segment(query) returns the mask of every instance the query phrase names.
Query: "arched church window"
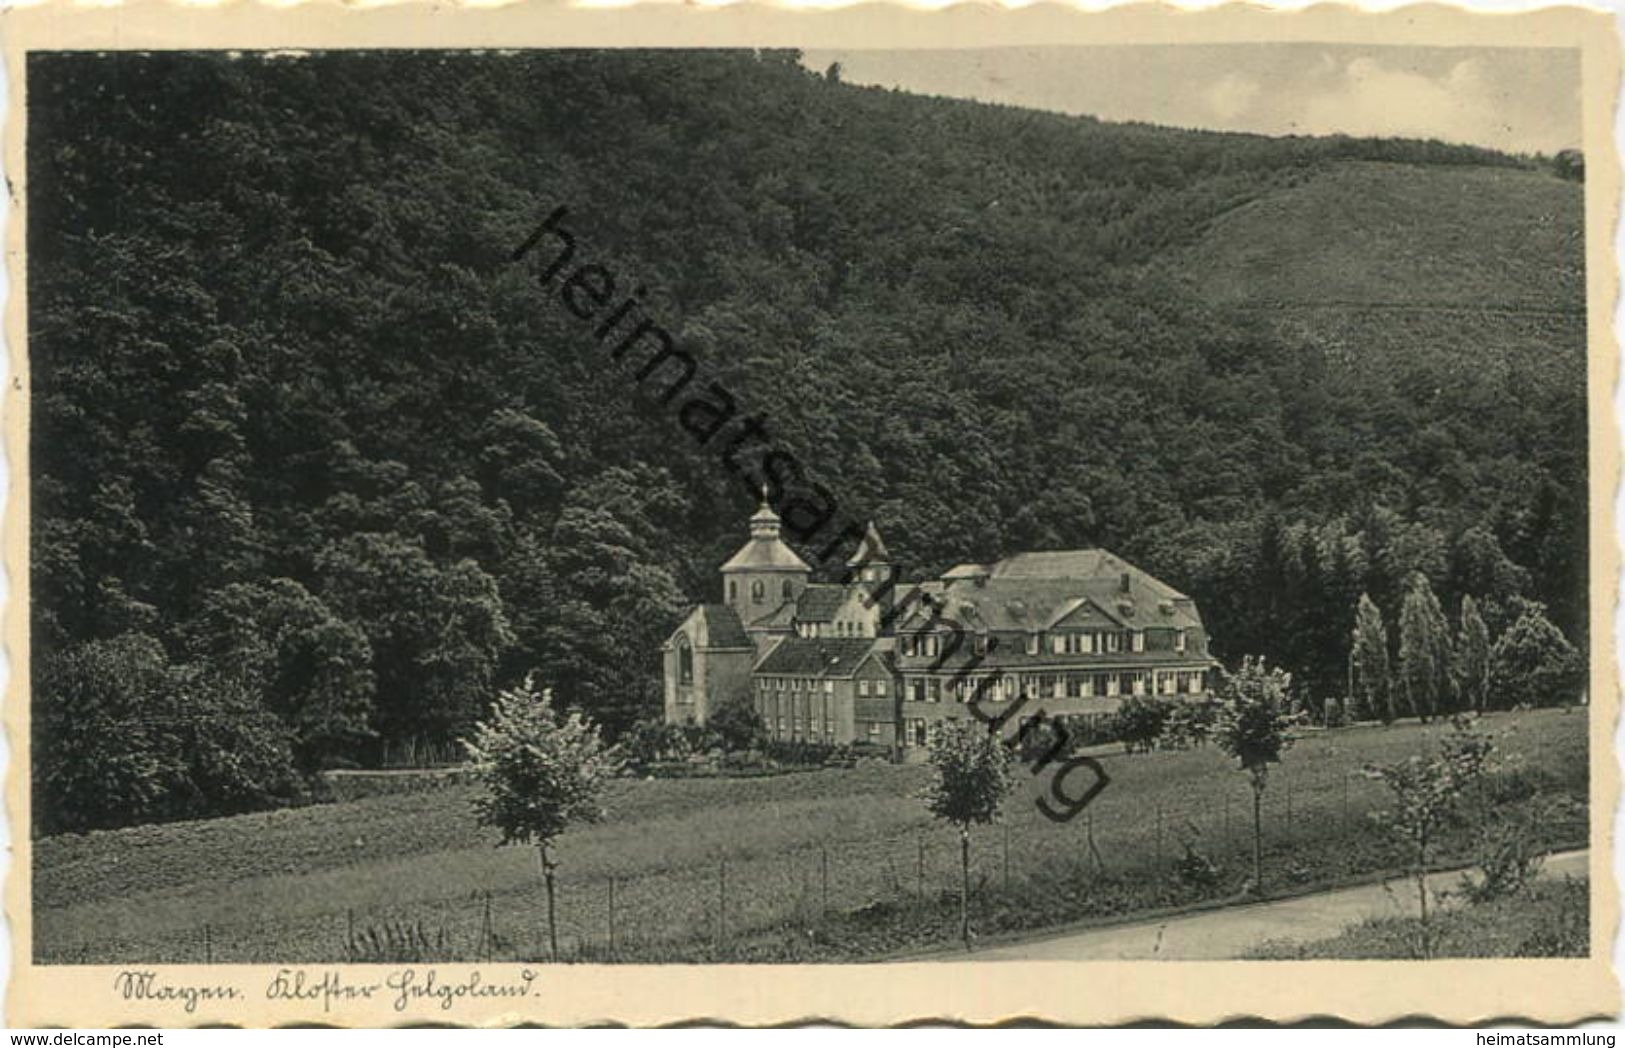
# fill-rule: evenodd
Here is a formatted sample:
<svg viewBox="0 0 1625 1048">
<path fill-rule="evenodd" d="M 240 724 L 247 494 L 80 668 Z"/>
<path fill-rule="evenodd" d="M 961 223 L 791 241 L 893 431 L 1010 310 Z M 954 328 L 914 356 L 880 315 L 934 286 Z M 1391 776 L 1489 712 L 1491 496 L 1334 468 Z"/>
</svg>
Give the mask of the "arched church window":
<svg viewBox="0 0 1625 1048">
<path fill-rule="evenodd" d="M 752 599 L 753 603 L 762 603 L 765 596 L 765 585 L 763 581 L 758 579 L 752 582 Z"/>
<path fill-rule="evenodd" d="M 679 668 L 679 683 L 684 684 L 693 684 L 693 652 L 686 639 L 680 639 L 678 646 Z"/>
<path fill-rule="evenodd" d="M 738 582 L 731 579 L 728 583 L 728 601 L 731 603 L 736 603 L 738 599 Z"/>
<path fill-rule="evenodd" d="M 794 589 L 792 580 L 785 579 L 782 584 L 782 599 L 786 601 L 793 599 L 794 595 Z"/>
</svg>

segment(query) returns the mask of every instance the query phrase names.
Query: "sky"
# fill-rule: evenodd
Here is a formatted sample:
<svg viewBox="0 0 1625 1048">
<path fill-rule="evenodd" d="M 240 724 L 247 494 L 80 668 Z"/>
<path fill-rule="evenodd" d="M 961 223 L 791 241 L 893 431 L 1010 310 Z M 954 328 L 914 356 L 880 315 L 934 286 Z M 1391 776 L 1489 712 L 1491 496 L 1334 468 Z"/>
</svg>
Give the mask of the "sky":
<svg viewBox="0 0 1625 1048">
<path fill-rule="evenodd" d="M 1552 152 L 1581 144 L 1579 57 L 1577 51 L 1526 48 L 1421 48 L 1293 43 L 1216 45 L 1056 47 L 902 51 L 807 51 L 804 64 L 820 72 L 839 60 L 845 82 L 894 87 L 917 93 L 968 98 L 1123 121 L 1140 121 L 1171 126 L 1273 134 L 1334 134 L 1434 138 L 1516 152 Z"/>
</svg>

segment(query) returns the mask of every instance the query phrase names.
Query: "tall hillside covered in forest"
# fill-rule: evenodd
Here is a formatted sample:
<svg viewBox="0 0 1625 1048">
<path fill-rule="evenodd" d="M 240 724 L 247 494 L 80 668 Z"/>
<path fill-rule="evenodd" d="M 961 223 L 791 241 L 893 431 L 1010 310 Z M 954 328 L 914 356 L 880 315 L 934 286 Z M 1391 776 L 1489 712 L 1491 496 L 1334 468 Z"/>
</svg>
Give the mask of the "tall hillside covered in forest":
<svg viewBox="0 0 1625 1048">
<path fill-rule="evenodd" d="M 250 807 L 292 790 L 302 770 L 377 759 L 385 745 L 449 746 L 500 686 L 528 672 L 615 730 L 658 707 L 656 647 L 687 602 L 716 598 L 716 566 L 738 545 L 754 485 L 700 453 L 652 398 L 512 252 L 560 205 L 581 253 L 645 287 L 642 303 L 855 518 L 878 520 L 896 559 L 920 574 L 1024 550 L 1105 545 L 1195 596 L 1225 658 L 1258 651 L 1295 670 L 1306 697 L 1339 692 L 1359 593 L 1396 615 L 1402 579 L 1423 571 L 1452 614 L 1463 593 L 1485 599 L 1493 628 L 1518 598 L 1539 600 L 1576 643 L 1585 633 L 1586 442 L 1581 188 L 1536 161 L 1435 143 L 1258 137 L 1165 130 L 844 85 L 808 72 L 791 52 L 589 52 L 33 56 L 28 69 L 32 543 L 36 806 L 43 829 Z M 88 760 L 106 771 L 93 783 L 71 770 Z M 135 799 L 95 814 L 104 792 Z"/>
</svg>

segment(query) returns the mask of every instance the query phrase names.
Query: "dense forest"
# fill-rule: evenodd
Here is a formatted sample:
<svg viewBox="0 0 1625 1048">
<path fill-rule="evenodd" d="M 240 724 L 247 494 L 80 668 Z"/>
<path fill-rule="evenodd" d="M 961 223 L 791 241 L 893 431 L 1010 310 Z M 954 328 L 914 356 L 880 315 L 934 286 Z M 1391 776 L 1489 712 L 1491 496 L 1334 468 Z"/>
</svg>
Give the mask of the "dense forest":
<svg viewBox="0 0 1625 1048">
<path fill-rule="evenodd" d="M 1263 137 L 1156 129 L 860 87 L 805 69 L 794 52 L 588 52 L 34 55 L 27 70 L 35 832 L 237 811 L 292 797 L 312 770 L 453 743 L 502 686 L 529 672 L 615 732 L 658 708 L 657 646 L 689 602 L 717 597 L 716 567 L 741 542 L 755 482 L 721 469 L 536 280 L 542 264 L 510 260 L 545 215 L 564 205 L 581 250 L 644 286 L 643 306 L 757 414 L 852 519 L 875 519 L 912 578 L 1025 549 L 1107 546 L 1195 596 L 1224 659 L 1257 652 L 1293 670 L 1304 699 L 1341 694 L 1360 594 L 1394 620 L 1413 572 L 1426 576 L 1451 618 L 1470 593 L 1495 635 L 1532 600 L 1582 649 L 1586 630 L 1586 408 L 1579 188 L 1568 165 L 1431 142 Z M 1435 340 L 1378 299 L 1345 309 L 1346 289 L 1295 282 L 1291 307 L 1266 308 L 1279 288 L 1214 287 L 1215 243 L 1311 240 L 1324 203 L 1279 217 L 1259 210 L 1353 172 L 1394 185 L 1428 184 L 1494 222 L 1535 197 L 1555 238 L 1514 241 L 1505 266 L 1558 275 L 1533 288 L 1473 241 L 1477 300 Z M 1420 256 L 1459 237 L 1444 211 L 1422 206 L 1394 237 Z M 1517 301 L 1518 319 L 1477 306 Z M 1349 208 L 1375 198 L 1341 189 Z"/>
</svg>

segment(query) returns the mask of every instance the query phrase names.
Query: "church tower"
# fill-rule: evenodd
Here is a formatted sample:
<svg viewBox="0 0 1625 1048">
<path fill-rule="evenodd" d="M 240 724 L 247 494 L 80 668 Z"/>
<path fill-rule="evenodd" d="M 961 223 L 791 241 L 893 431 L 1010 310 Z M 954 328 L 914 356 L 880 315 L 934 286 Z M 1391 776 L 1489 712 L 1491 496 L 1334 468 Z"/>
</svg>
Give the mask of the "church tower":
<svg viewBox="0 0 1625 1048">
<path fill-rule="evenodd" d="M 743 625 L 748 626 L 789 602 L 796 600 L 807 585 L 811 569 L 780 537 L 780 519 L 764 499 L 750 519 L 750 540 L 721 568 L 725 604 L 735 612 Z"/>
<path fill-rule="evenodd" d="M 889 616 L 895 595 L 897 570 L 872 520 L 867 526 L 862 539 L 847 564 L 851 584 L 862 588 L 876 609 L 881 633 L 890 633 Z"/>
</svg>

